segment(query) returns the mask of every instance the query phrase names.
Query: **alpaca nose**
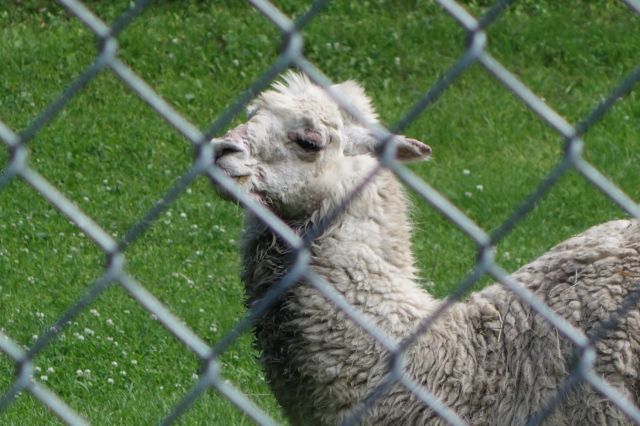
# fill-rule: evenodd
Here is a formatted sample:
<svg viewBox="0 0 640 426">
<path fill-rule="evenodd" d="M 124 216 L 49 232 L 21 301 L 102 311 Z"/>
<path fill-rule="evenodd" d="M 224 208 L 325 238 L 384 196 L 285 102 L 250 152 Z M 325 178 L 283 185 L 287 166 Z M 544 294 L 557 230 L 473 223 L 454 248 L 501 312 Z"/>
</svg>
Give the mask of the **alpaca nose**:
<svg viewBox="0 0 640 426">
<path fill-rule="evenodd" d="M 238 154 L 242 154 L 246 155 L 247 151 L 242 144 L 232 141 L 223 139 L 221 140 L 214 140 L 211 142 L 213 146 L 214 150 L 214 160 L 217 160 L 221 158 L 229 155 Z"/>
</svg>

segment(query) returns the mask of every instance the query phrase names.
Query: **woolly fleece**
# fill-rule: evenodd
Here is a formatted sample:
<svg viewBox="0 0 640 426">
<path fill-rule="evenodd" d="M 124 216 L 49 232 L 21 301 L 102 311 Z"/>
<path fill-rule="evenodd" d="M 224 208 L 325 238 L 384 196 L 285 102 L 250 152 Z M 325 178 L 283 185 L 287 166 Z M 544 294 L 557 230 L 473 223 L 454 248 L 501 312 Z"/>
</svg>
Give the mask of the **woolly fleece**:
<svg viewBox="0 0 640 426">
<path fill-rule="evenodd" d="M 477 425 L 519 425 L 546 406 L 576 366 L 576 348 L 535 311 L 500 284 L 495 284 L 448 308 L 405 352 L 404 372 L 468 422 Z M 302 236 L 338 205 L 378 165 L 376 159 L 363 151 L 373 151 L 375 141 L 362 141 L 366 132 L 303 76 L 292 74 L 252 105 L 249 126 L 217 143 L 243 145 L 242 149 L 217 155 L 216 163 L 234 177 L 243 169 L 241 184 L 261 202 L 272 209 Z M 295 283 L 255 325 L 256 342 L 268 382 L 293 425 L 337 425 L 388 375 L 390 358 L 386 350 L 308 282 Z M 415 263 L 410 247 L 411 230 L 403 188 L 390 171 L 380 170 L 346 209 L 312 244 L 310 268 L 393 340 L 401 341 L 440 304 L 417 283 Z M 559 245 L 512 275 L 557 313 L 588 336 L 617 313 L 627 297 L 640 290 L 640 224 L 633 220 L 620 220 L 597 226 Z M 640 308 L 632 306 L 605 335 L 594 342 L 597 353 L 595 370 L 632 402 L 640 405 Z M 247 212 L 242 246 L 243 272 L 248 308 L 254 305 L 290 268 L 296 256 L 263 224 Z M 545 421 L 551 425 L 630 424 L 630 420 L 589 385 L 582 383 L 569 393 Z M 446 423 L 402 384 L 395 383 L 367 410 L 363 423 L 373 425 L 417 425 Z M 345 92 L 373 123 L 378 119 L 360 87 L 350 81 Z M 325 138 L 326 147 L 311 154 L 300 149 L 299 126 Z M 281 173 L 301 179 L 300 185 L 264 175 Z M 267 120 L 279 120 L 278 124 L 266 124 Z M 268 182 L 282 186 L 266 188 Z"/>
</svg>

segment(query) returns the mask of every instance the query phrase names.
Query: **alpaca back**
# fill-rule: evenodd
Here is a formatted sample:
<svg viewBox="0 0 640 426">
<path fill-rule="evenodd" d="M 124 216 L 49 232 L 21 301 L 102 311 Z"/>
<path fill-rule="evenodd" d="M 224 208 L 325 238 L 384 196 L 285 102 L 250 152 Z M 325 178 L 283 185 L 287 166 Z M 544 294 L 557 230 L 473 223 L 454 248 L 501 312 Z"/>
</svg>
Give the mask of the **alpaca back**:
<svg viewBox="0 0 640 426">
<path fill-rule="evenodd" d="M 407 355 L 408 373 L 460 416 L 473 424 L 524 424 L 554 399 L 577 365 L 579 353 L 574 344 L 562 335 L 541 315 L 501 284 L 495 284 L 452 306 L 416 342 Z M 597 355 L 594 370 L 636 405 L 640 404 L 640 225 L 636 219 L 610 222 L 593 228 L 559 245 L 512 275 L 515 280 L 525 286 L 559 315 L 593 339 Z M 550 414 L 544 423 L 553 425 L 596 424 L 633 424 L 620 410 L 588 384 L 583 383 L 576 386 Z M 421 421 L 431 423 L 433 414 L 424 409 Z"/>
<path fill-rule="evenodd" d="M 640 226 L 637 221 L 621 220 L 597 226 L 557 246 L 535 261 L 525 266 L 511 276 L 522 283 L 554 311 L 593 340 L 596 353 L 595 371 L 635 404 L 640 404 L 640 308 L 638 302 L 640 287 Z M 523 421 L 543 408 L 557 394 L 558 390 L 577 366 L 578 349 L 528 305 L 501 285 L 494 285 L 473 296 L 469 304 L 489 303 L 495 306 L 499 314 L 500 345 L 506 373 L 503 395 L 498 398 L 498 411 L 502 417 L 517 422 Z M 619 410 L 587 384 L 581 384 L 571 391 L 548 419 L 549 424 L 632 424 Z"/>
</svg>

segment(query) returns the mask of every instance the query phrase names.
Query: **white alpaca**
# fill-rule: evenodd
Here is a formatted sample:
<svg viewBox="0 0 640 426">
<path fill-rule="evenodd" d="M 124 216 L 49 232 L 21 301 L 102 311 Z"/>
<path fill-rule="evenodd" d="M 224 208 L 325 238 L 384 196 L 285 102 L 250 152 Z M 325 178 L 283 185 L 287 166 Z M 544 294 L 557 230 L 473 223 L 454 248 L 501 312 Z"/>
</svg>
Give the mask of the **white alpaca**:
<svg viewBox="0 0 640 426">
<path fill-rule="evenodd" d="M 500 285 L 494 285 L 449 308 L 405 353 L 406 373 L 471 424 L 520 425 L 546 405 L 574 367 L 574 347 L 520 299 Z M 372 154 L 377 142 L 354 118 L 342 111 L 323 90 L 293 72 L 251 104 L 249 121 L 214 142 L 215 163 L 256 199 L 274 211 L 297 232 L 303 235 L 346 197 L 378 163 Z M 268 382 L 292 424 L 339 424 L 383 380 L 389 369 L 389 355 L 384 348 L 309 284 L 301 281 L 287 291 L 255 325 L 256 340 Z M 313 242 L 310 268 L 391 338 L 400 341 L 440 304 L 416 283 L 405 194 L 392 173 L 382 169 L 332 224 Z M 631 292 L 640 290 L 640 224 L 624 219 L 596 227 L 560 245 L 513 275 L 560 315 L 587 334 L 609 318 Z M 596 345 L 597 353 L 596 371 L 636 405 L 640 402 L 640 309 L 634 305 Z M 290 248 L 248 212 L 242 249 L 247 302 L 250 307 L 289 270 L 293 258 Z M 631 422 L 588 385 L 581 384 L 546 418 L 550 425 L 627 424 Z M 406 388 L 397 383 L 372 405 L 364 417 L 365 424 L 380 425 L 438 424 L 445 423 Z M 373 123 L 378 118 L 363 90 L 353 81 L 334 86 Z M 431 149 L 419 141 L 398 136 L 397 158 L 407 161 L 425 159 Z"/>
</svg>

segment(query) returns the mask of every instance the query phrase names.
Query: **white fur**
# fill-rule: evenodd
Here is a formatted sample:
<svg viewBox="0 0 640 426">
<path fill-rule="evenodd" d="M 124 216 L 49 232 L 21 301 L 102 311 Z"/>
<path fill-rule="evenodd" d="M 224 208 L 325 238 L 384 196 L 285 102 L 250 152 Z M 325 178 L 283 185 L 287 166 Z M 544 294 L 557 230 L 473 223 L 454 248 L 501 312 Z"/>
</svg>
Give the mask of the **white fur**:
<svg viewBox="0 0 640 426">
<path fill-rule="evenodd" d="M 449 308 L 405 352 L 406 373 L 472 424 L 519 425 L 546 405 L 575 366 L 573 346 L 527 305 L 498 283 Z M 371 154 L 377 142 L 353 116 L 343 113 L 324 92 L 299 74 L 290 74 L 251 105 L 249 121 L 214 143 L 216 163 L 258 200 L 266 205 L 302 235 L 335 208 L 378 163 Z M 291 423 L 337 425 L 379 384 L 389 370 L 389 353 L 307 282 L 300 282 L 287 291 L 255 326 L 256 340 L 267 379 Z M 398 341 L 412 332 L 420 321 L 432 313 L 439 303 L 416 283 L 416 272 L 410 246 L 411 231 L 403 189 L 390 171 L 381 170 L 347 208 L 312 244 L 311 268 L 389 337 Z M 588 334 L 606 321 L 631 293 L 640 290 L 640 224 L 626 220 L 603 224 L 563 243 L 513 275 L 565 319 Z M 640 309 L 634 305 L 595 346 L 598 354 L 595 370 L 634 403 L 640 403 Z M 278 239 L 264 224 L 247 213 L 242 250 L 248 307 L 256 303 L 288 270 L 294 257 L 286 244 Z M 618 409 L 585 384 L 578 385 L 551 414 L 547 423 L 561 425 L 630 423 Z M 364 423 L 376 425 L 440 424 L 444 422 L 406 388 L 396 383 L 367 412 Z M 363 90 L 354 81 L 335 86 L 364 114 L 366 122 L 377 122 L 377 116 Z M 398 158 L 407 161 L 427 158 L 430 149 L 418 141 L 397 136 Z M 312 133 L 324 148 L 308 151 L 289 135 Z"/>
</svg>

